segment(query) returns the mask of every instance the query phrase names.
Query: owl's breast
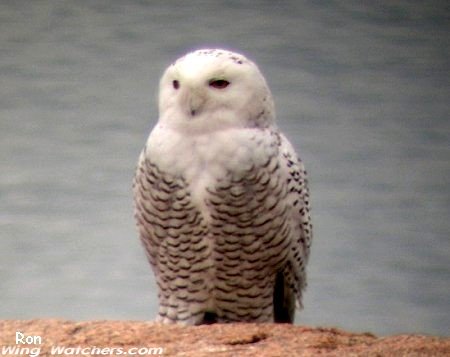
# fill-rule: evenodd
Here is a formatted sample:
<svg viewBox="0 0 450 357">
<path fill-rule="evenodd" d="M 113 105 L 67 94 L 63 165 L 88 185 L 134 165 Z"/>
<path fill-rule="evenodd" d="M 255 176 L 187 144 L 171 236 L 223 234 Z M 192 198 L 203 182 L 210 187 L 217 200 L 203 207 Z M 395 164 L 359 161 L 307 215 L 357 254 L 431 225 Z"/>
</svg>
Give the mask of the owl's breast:
<svg viewBox="0 0 450 357">
<path fill-rule="evenodd" d="M 271 132 L 266 129 L 241 128 L 224 130 L 200 135 L 191 135 L 168 128 L 158 124 L 151 133 L 148 139 L 146 149 L 146 155 L 161 171 L 185 180 L 189 187 L 192 199 L 205 214 L 208 210 L 204 205 L 208 191 L 213 190 L 217 183 L 227 177 L 239 178 L 245 176 L 254 169 L 262 166 L 272 157 L 276 156 L 278 148 L 274 143 L 274 138 Z"/>
<path fill-rule="evenodd" d="M 147 141 L 146 154 L 161 170 L 176 176 L 181 176 L 187 180 L 192 181 L 204 176 L 210 176 L 215 179 L 223 177 L 227 173 L 239 174 L 264 164 L 268 158 L 276 154 L 277 149 L 273 144 L 273 138 L 268 129 L 230 129 L 198 135 L 189 135 L 163 126 L 158 124 L 151 133 Z"/>
</svg>

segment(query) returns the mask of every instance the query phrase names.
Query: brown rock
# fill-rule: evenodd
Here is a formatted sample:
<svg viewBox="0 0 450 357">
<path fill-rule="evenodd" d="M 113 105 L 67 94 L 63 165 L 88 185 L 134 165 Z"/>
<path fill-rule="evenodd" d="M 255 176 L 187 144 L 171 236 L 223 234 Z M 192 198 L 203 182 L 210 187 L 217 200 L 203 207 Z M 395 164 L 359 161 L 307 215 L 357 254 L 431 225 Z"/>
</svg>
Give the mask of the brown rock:
<svg viewBox="0 0 450 357">
<path fill-rule="evenodd" d="M 161 325 L 153 322 L 101 321 L 76 322 L 60 320 L 6 320 L 0 322 L 0 348 L 22 348 L 22 352 L 28 352 L 24 349 L 40 348 L 40 356 L 51 356 L 52 347 L 68 348 L 65 355 L 75 355 L 78 349 L 78 355 L 88 356 L 119 355 L 119 350 L 130 353 L 145 352 L 149 355 L 156 355 L 161 347 L 165 356 L 258 356 L 415 356 L 450 356 L 450 338 L 443 338 L 419 335 L 403 335 L 384 337 L 377 337 L 369 333 L 352 333 L 332 328 L 313 328 L 280 324 L 219 324 L 189 327 L 170 325 Z M 32 336 L 38 336 L 43 340 L 41 345 L 16 344 L 16 332 L 23 332 L 23 341 L 35 342 Z M 11 350 L 9 354 L 4 352 L 4 356 L 19 355 Z M 135 348 L 143 350 L 129 350 Z"/>
</svg>

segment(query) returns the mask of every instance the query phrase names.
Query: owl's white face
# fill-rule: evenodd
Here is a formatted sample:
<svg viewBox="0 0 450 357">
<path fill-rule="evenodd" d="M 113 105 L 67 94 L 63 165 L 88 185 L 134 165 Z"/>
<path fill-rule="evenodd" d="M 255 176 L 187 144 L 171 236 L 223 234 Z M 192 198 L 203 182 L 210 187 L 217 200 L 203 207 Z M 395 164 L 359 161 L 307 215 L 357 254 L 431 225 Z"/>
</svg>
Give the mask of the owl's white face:
<svg viewBox="0 0 450 357">
<path fill-rule="evenodd" d="M 205 49 L 190 53 L 179 59 L 166 70 L 160 82 L 159 104 L 160 116 L 159 123 L 181 131 L 202 133 L 229 128 L 258 127 L 266 127 L 274 121 L 274 109 L 272 97 L 264 78 L 255 64 L 243 56 L 239 54 L 219 49 Z"/>
</svg>

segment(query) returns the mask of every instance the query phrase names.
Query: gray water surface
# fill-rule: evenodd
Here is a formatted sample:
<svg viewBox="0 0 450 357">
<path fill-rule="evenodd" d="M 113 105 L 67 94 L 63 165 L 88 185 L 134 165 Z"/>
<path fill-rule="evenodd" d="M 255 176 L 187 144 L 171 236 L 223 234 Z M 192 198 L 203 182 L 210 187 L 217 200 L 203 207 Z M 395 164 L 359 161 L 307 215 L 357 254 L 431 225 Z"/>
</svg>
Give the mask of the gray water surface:
<svg viewBox="0 0 450 357">
<path fill-rule="evenodd" d="M 245 53 L 259 64 L 271 87 L 277 104 L 278 123 L 292 141 L 309 170 L 315 232 L 304 310 L 297 315 L 297 323 L 318 326 L 334 326 L 383 334 L 409 332 L 449 335 L 450 317 L 450 186 L 449 49 L 450 9 L 447 2 L 380 1 L 376 2 L 342 1 L 245 1 L 40 1 L 0 1 L 0 318 L 137 319 L 154 319 L 157 309 L 155 283 L 139 243 L 132 216 L 131 182 L 137 157 L 157 116 L 156 100 L 159 77 L 170 62 L 191 49 L 212 46 L 231 48 Z"/>
</svg>

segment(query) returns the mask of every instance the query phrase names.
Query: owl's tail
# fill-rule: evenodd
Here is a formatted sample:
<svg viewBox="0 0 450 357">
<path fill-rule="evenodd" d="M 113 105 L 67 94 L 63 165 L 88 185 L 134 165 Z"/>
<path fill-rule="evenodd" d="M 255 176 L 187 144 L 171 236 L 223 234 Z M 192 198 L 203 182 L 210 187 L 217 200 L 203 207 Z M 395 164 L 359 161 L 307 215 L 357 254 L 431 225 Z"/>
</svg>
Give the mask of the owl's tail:
<svg viewBox="0 0 450 357">
<path fill-rule="evenodd" d="M 293 290 L 288 285 L 284 276 L 283 271 L 277 273 L 276 278 L 273 296 L 274 316 L 274 323 L 293 323 L 295 314 L 296 302 L 295 294 Z"/>
</svg>

